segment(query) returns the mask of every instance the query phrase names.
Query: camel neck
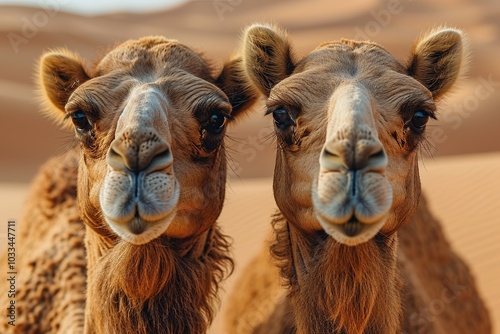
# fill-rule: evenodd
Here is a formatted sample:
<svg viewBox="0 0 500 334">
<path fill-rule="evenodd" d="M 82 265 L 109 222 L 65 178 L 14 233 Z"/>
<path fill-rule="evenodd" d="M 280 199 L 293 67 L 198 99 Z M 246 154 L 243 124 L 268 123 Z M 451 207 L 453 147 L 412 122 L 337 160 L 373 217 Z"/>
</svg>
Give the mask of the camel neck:
<svg viewBox="0 0 500 334">
<path fill-rule="evenodd" d="M 297 333 L 396 333 L 399 327 L 401 310 L 399 290 L 401 284 L 396 265 L 396 256 L 397 238 L 395 234 L 390 237 L 378 236 L 363 244 L 353 247 L 341 245 L 323 231 L 313 232 L 304 231 L 283 219 L 273 223 L 277 239 L 271 249 L 280 266 L 281 274 L 290 286 L 289 298 L 296 317 Z"/>
<path fill-rule="evenodd" d="M 136 246 L 118 240 L 110 249 L 102 251 L 103 246 L 97 248 L 98 243 L 89 244 L 93 237 L 87 239 L 89 254 L 93 248 L 96 255 L 93 263 L 89 262 L 89 268 L 86 327 L 86 333 L 203 333 L 207 331 L 215 312 L 214 305 L 217 301 L 217 291 L 220 283 L 232 269 L 232 261 L 228 256 L 229 243 L 224 236 L 215 225 L 195 238 L 189 239 L 172 239 L 165 237 L 160 237 L 147 244 Z M 99 252 L 102 256 L 96 257 Z"/>
</svg>

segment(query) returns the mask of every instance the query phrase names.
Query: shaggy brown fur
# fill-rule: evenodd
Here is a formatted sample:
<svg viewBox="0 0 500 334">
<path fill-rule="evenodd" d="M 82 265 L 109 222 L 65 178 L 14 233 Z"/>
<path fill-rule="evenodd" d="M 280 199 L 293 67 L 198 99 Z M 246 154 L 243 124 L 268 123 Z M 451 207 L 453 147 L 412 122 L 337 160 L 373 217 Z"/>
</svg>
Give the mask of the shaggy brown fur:
<svg viewBox="0 0 500 334">
<path fill-rule="evenodd" d="M 394 236 L 388 238 L 381 235 L 357 247 L 349 247 L 338 243 L 321 230 L 315 234 L 305 233 L 294 227 L 278 213 L 273 222 L 276 239 L 271 248 L 272 253 L 289 288 L 289 295 L 294 309 L 301 309 L 296 314 L 296 322 L 301 333 L 395 333 L 399 326 L 392 319 L 401 317 L 397 312 L 400 308 L 400 279 L 386 280 L 387 277 L 397 277 L 395 255 L 398 239 Z"/>
<path fill-rule="evenodd" d="M 166 333 L 170 334 L 183 333 L 204 333 L 215 314 L 215 305 L 219 284 L 228 273 L 228 268 L 232 268 L 232 260 L 228 257 L 229 244 L 225 236 L 221 234 L 217 227 L 213 227 L 208 233 L 207 240 L 198 240 L 192 249 L 200 247 L 201 253 L 182 256 L 179 248 L 184 242 L 161 237 L 145 245 L 137 246 L 121 241 L 107 254 L 100 260 L 91 279 L 101 283 L 93 287 L 92 294 L 105 296 L 102 305 L 91 305 L 89 312 L 100 316 L 91 317 L 91 328 L 106 328 L 107 333 Z"/>
<path fill-rule="evenodd" d="M 423 195 L 417 210 L 411 220 L 398 231 L 398 254 L 396 266 L 398 272 L 403 273 L 400 293 L 404 312 L 401 316 L 402 333 L 424 333 L 428 334 L 449 333 L 492 333 L 492 327 L 488 312 L 476 288 L 475 280 L 466 263 L 456 254 L 447 241 L 439 222 L 429 211 L 426 199 Z M 275 333 L 286 334 L 297 333 L 296 318 L 290 300 L 285 296 L 290 293 L 290 280 L 297 276 L 293 268 L 289 248 L 288 231 L 284 228 L 287 224 L 279 214 L 273 223 L 280 231 L 275 237 L 273 252 L 280 262 L 273 261 L 268 254 L 268 250 L 264 248 L 244 270 L 244 275 L 238 280 L 236 292 L 230 296 L 227 327 L 229 333 L 247 334 L 266 334 Z M 318 300 L 324 300 L 324 295 L 316 298 L 311 298 L 313 305 L 306 308 L 312 318 L 318 307 Z M 324 287 L 318 286 L 322 282 L 317 278 L 311 286 L 315 293 L 319 290 L 324 293 Z M 285 276 L 290 278 L 285 281 L 286 285 L 279 285 L 278 267 Z M 333 329 L 320 327 L 326 333 L 332 333 Z M 321 312 L 324 317 L 318 324 L 322 325 L 328 314 Z M 319 265 L 312 261 L 311 265 L 319 269 Z M 340 296 L 342 301 L 351 294 Z M 378 282 L 384 286 L 387 282 Z M 291 293 L 295 296 L 299 291 Z"/>
<path fill-rule="evenodd" d="M 27 206 L 18 227 L 16 244 L 18 249 L 16 263 L 17 275 L 15 300 L 16 312 L 15 327 L 7 324 L 6 310 L 1 311 L 0 333 L 34 334 L 39 333 L 83 333 L 84 317 L 86 270 L 86 256 L 84 246 L 84 226 L 79 216 L 76 204 L 76 181 L 78 162 L 78 152 L 72 151 L 64 155 L 50 160 L 41 169 L 33 184 L 27 199 Z M 2 305 L 9 305 L 3 274 L 0 292 L 0 301 Z M 4 253 L 1 258 L 2 263 L 8 263 Z"/>
</svg>

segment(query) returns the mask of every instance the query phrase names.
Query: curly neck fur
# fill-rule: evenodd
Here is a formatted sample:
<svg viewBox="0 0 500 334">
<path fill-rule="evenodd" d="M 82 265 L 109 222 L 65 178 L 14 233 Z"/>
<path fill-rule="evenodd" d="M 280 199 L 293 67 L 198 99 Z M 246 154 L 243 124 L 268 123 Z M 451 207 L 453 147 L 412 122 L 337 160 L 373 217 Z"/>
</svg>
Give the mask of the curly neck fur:
<svg viewBox="0 0 500 334">
<path fill-rule="evenodd" d="M 289 301 L 295 314 L 296 333 L 345 333 L 349 334 L 368 333 L 396 333 L 399 329 L 402 310 L 399 291 L 401 284 L 396 265 L 396 256 L 397 238 L 395 233 L 389 237 L 379 235 L 365 243 L 352 248 L 338 243 L 322 231 L 313 233 L 300 230 L 287 221 L 282 215 L 278 213 L 273 222 L 276 237 L 271 250 L 273 256 L 278 262 L 281 274 L 290 287 Z"/>
<path fill-rule="evenodd" d="M 86 314 L 99 315 L 86 318 L 86 333 L 128 333 L 132 334 L 161 333 L 173 334 L 184 333 L 205 333 L 214 317 L 218 288 L 220 283 L 232 269 L 233 263 L 229 256 L 229 242 L 217 227 L 212 227 L 201 235 L 191 240 L 170 239 L 166 237 L 161 237 L 147 244 L 138 246 L 117 240 L 111 248 L 103 237 L 88 228 L 88 236 L 86 242 L 89 255 L 89 273 L 87 307 Z"/>
</svg>

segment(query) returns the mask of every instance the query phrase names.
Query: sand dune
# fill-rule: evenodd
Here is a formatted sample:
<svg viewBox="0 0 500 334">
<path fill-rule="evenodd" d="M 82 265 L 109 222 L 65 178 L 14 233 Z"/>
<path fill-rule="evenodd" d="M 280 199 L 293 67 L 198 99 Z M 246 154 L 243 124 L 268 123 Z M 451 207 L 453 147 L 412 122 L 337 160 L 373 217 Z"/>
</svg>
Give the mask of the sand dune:
<svg viewBox="0 0 500 334">
<path fill-rule="evenodd" d="M 477 279 L 480 291 L 487 302 L 496 325 L 496 332 L 500 332 L 500 290 L 498 284 L 500 277 L 500 153 L 441 158 L 435 162 L 429 161 L 425 164 L 427 171 L 421 168 L 421 175 L 424 191 L 430 196 L 430 208 L 443 223 L 446 232 L 454 248 L 470 265 Z"/>
<path fill-rule="evenodd" d="M 124 40 L 154 34 L 164 35 L 181 41 L 201 50 L 219 66 L 237 46 L 241 28 L 256 21 L 268 21 L 276 23 L 288 29 L 298 55 L 306 54 L 323 41 L 341 38 L 369 38 L 383 45 L 403 62 L 412 43 L 422 30 L 444 23 L 465 29 L 470 39 L 473 53 L 469 78 L 453 98 L 442 106 L 441 121 L 435 124 L 445 135 L 436 134 L 433 142 L 437 155 L 473 153 L 500 150 L 500 143 L 495 130 L 500 121 L 500 115 L 495 108 L 500 102 L 500 69 L 497 65 L 500 57 L 500 1 L 449 0 L 437 2 L 429 0 L 412 1 L 400 0 L 395 8 L 389 7 L 385 1 L 369 0 L 345 2 L 328 0 L 298 1 L 273 1 L 257 0 L 236 2 L 223 10 L 217 7 L 217 1 L 193 1 L 167 11 L 137 14 L 123 13 L 93 17 L 80 16 L 57 11 L 23 7 L 2 6 L 0 13 L 0 35 L 7 37 L 0 39 L 0 53 L 2 61 L 0 76 L 0 115 L 1 119 L 0 146 L 2 157 L 0 164 L 0 181 L 28 182 L 40 164 L 49 156 L 63 151 L 72 143 L 71 134 L 59 131 L 39 113 L 35 99 L 33 74 L 36 61 L 45 49 L 64 46 L 79 53 L 89 61 L 101 54 L 111 45 Z M 240 177 L 271 177 L 272 165 L 272 144 L 258 151 L 258 158 L 251 159 L 243 153 L 234 152 L 234 159 L 246 162 Z M 268 124 L 256 111 L 252 125 L 238 126 L 234 131 L 236 137 L 246 140 Z M 46 15 L 46 20 L 35 19 Z M 447 117 L 453 113 L 457 117 Z M 32 144 L 36 137 L 37 145 Z"/>
</svg>

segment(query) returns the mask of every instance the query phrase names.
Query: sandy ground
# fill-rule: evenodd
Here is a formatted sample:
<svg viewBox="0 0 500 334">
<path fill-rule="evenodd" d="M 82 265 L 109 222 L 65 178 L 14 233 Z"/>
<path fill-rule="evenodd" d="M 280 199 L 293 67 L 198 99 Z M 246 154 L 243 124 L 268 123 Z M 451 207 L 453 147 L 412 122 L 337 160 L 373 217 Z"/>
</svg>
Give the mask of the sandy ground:
<svg viewBox="0 0 500 334">
<path fill-rule="evenodd" d="M 463 28 L 469 37 L 472 53 L 469 77 L 455 94 L 440 106 L 440 120 L 431 124 L 428 130 L 436 160 L 426 159 L 421 170 L 424 191 L 428 193 L 432 210 L 442 220 L 453 246 L 471 266 L 494 319 L 500 322 L 500 142 L 498 133 L 500 96 L 500 69 L 498 62 L 500 55 L 500 2 L 495 0 L 395 1 L 400 5 L 392 9 L 385 1 L 279 0 L 233 1 L 230 8 L 217 7 L 220 1 L 195 1 L 168 11 L 139 14 L 117 14 L 94 17 L 87 17 L 64 13 L 54 9 L 15 7 L 0 7 L 0 47 L 0 250 L 4 250 L 7 219 L 19 219 L 27 186 L 40 164 L 50 156 L 64 151 L 73 143 L 72 134 L 58 130 L 38 112 L 33 75 L 36 61 L 44 50 L 64 46 L 79 53 L 90 62 L 112 45 L 123 40 L 156 34 L 174 38 L 203 51 L 218 68 L 237 46 L 241 28 L 258 20 L 275 22 L 288 30 L 297 55 L 304 55 L 324 41 L 345 38 L 371 39 L 383 45 L 400 60 L 405 61 L 412 43 L 421 31 L 444 23 Z M 234 238 L 234 250 L 237 263 L 236 272 L 227 283 L 227 290 L 231 291 L 231 284 L 260 245 L 268 230 L 269 217 L 274 210 L 271 181 L 274 159 L 274 142 L 266 136 L 270 133 L 270 117 L 263 118 L 263 107 L 258 107 L 248 118 L 230 129 L 229 140 L 233 170 L 225 209 L 220 219 L 226 232 Z M 213 333 L 220 333 L 218 320 L 214 325 Z"/>
<path fill-rule="evenodd" d="M 2 6 L 0 10 L 0 55 L 0 182 L 29 182 L 38 167 L 48 156 L 62 152 L 72 143 L 72 135 L 59 130 L 39 113 L 34 84 L 34 72 L 36 61 L 46 49 L 61 47 L 76 51 L 90 63 L 111 46 L 128 39 L 157 34 L 177 39 L 203 52 L 218 68 L 237 47 L 242 28 L 252 23 L 265 21 L 277 23 L 288 30 L 298 56 L 306 54 L 324 41 L 345 38 L 371 39 L 384 46 L 401 61 L 406 61 L 411 45 L 421 31 L 442 24 L 464 28 L 469 38 L 472 51 L 469 78 L 455 96 L 442 106 L 441 119 L 433 129 L 431 141 L 436 148 L 435 156 L 487 152 L 500 149 L 497 129 L 500 119 L 497 107 L 500 103 L 500 68 L 497 63 L 500 58 L 500 2 L 495 0 L 449 0 L 436 2 L 431 0 L 394 0 L 396 7 L 388 6 L 389 2 L 378 0 L 346 1 L 318 0 L 274 0 L 230 1 L 233 5 L 221 9 L 221 1 L 194 1 L 167 11 L 138 14 L 117 14 L 93 17 L 79 16 L 58 11 L 57 6 L 51 9 Z M 239 175 L 243 177 L 267 177 L 272 175 L 273 153 L 269 147 L 260 147 L 249 139 L 268 124 L 259 114 L 237 129 L 236 138 L 241 140 L 235 147 L 234 159 L 246 165 Z M 252 150 L 257 150 L 259 159 L 252 159 Z M 47 5 L 58 1 L 40 1 Z"/>
</svg>

